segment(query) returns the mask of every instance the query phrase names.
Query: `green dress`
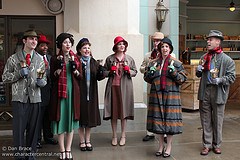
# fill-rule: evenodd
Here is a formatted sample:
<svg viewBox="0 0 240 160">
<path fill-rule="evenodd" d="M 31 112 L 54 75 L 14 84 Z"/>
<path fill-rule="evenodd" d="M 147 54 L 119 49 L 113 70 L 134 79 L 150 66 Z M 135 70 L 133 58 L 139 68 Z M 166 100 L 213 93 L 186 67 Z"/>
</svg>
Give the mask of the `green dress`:
<svg viewBox="0 0 240 160">
<path fill-rule="evenodd" d="M 79 128 L 79 123 L 78 121 L 74 121 L 74 114 L 72 98 L 73 97 L 72 92 L 72 79 L 70 67 L 69 62 L 66 67 L 67 71 L 67 97 L 66 99 L 62 98 L 61 101 L 60 105 L 61 109 L 60 114 L 60 120 L 59 122 L 53 121 L 52 124 L 52 128 L 53 134 L 61 134 L 65 132 L 70 132 L 75 129 Z"/>
</svg>

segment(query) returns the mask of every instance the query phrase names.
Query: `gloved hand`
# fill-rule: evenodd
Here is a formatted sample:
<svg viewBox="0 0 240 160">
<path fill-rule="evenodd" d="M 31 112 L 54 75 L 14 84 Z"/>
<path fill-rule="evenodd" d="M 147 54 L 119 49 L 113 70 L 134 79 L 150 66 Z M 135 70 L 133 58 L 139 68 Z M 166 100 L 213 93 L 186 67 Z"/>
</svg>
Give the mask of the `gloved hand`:
<svg viewBox="0 0 240 160">
<path fill-rule="evenodd" d="M 198 65 L 197 67 L 197 71 L 200 72 L 202 72 L 203 68 L 203 66 L 202 65 Z"/>
<path fill-rule="evenodd" d="M 101 65 L 99 65 L 98 69 L 98 73 L 101 75 L 103 75 L 103 73 L 105 70 L 105 68 Z"/>
<path fill-rule="evenodd" d="M 212 84 L 219 85 L 221 82 L 222 84 L 223 79 L 221 78 L 213 78 L 212 80 Z"/>
<path fill-rule="evenodd" d="M 69 61 L 71 68 L 72 72 L 73 72 L 77 69 L 77 65 L 75 61 Z"/>
<path fill-rule="evenodd" d="M 125 74 L 130 74 L 130 67 L 126 65 L 123 67 L 123 69 Z"/>
<path fill-rule="evenodd" d="M 22 68 L 21 67 L 20 73 L 21 77 L 26 78 L 27 78 L 27 77 L 29 73 L 29 69 L 26 67 Z"/>
<path fill-rule="evenodd" d="M 173 65 L 169 65 L 168 67 L 168 71 L 169 73 L 173 73 L 175 71 L 175 67 Z"/>
<path fill-rule="evenodd" d="M 155 66 L 152 66 L 151 68 L 150 66 L 149 73 L 152 77 L 155 73 L 157 68 Z"/>
<path fill-rule="evenodd" d="M 116 75 L 117 67 L 113 65 L 112 67 L 111 65 L 110 73 L 114 75 L 115 73 Z"/>
<path fill-rule="evenodd" d="M 37 78 L 36 84 L 40 87 L 44 87 L 46 83 L 45 84 L 45 80 L 41 78 Z"/>
<path fill-rule="evenodd" d="M 64 65 L 63 59 L 58 59 L 57 63 L 58 67 L 58 69 L 63 69 L 63 63 Z"/>
</svg>

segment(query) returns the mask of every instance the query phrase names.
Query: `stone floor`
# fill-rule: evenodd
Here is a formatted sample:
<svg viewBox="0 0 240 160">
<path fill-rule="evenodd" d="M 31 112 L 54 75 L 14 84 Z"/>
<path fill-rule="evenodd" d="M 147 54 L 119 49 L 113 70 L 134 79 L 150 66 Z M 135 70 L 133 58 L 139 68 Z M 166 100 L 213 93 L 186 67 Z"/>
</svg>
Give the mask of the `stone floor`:
<svg viewBox="0 0 240 160">
<path fill-rule="evenodd" d="M 111 146 L 111 130 L 109 121 L 103 121 L 101 126 L 94 128 L 91 135 L 91 142 L 94 148 L 92 152 L 81 152 L 78 147 L 79 139 L 78 134 L 75 133 L 72 148 L 72 153 L 75 160 L 137 160 L 164 159 L 163 157 L 156 157 L 155 152 L 158 147 L 158 140 L 157 136 L 153 141 L 143 142 L 142 140 L 146 132 L 144 132 L 146 116 L 146 109 L 140 108 L 142 109 L 135 109 L 135 121 L 128 121 L 126 145 L 122 147 L 118 146 Z M 199 111 L 184 111 L 183 114 L 184 130 L 183 134 L 174 136 L 171 157 L 165 159 L 173 160 L 240 160 L 240 104 L 230 105 L 228 104 L 226 108 L 223 130 L 222 154 L 218 155 L 211 152 L 206 156 L 202 156 L 199 154 L 202 146 L 201 143 L 201 128 L 199 115 Z M 49 156 L 38 156 L 37 159 L 42 160 L 57 160 L 59 157 L 53 154 L 58 154 L 58 146 L 49 145 L 43 143 L 43 148 L 39 149 L 38 153 L 44 155 L 44 154 Z M 13 157 L 6 156 L 5 153 L 11 153 L 12 140 L 11 135 L 1 135 L 0 139 L 1 155 L 0 159 L 7 160 L 13 159 Z"/>
</svg>

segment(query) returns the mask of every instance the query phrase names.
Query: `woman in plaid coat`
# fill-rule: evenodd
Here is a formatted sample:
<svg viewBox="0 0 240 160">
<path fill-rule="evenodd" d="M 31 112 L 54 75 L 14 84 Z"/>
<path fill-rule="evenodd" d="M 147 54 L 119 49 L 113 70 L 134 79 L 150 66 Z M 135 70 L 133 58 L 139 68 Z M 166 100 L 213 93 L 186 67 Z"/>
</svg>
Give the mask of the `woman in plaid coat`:
<svg viewBox="0 0 240 160">
<path fill-rule="evenodd" d="M 147 130 L 154 133 L 159 134 L 159 149 L 156 153 L 156 157 L 157 156 L 169 157 L 171 152 L 171 146 L 173 135 L 182 133 L 182 118 L 180 97 L 179 86 L 186 81 L 186 77 L 183 65 L 180 61 L 172 57 L 171 55 L 173 48 L 171 40 L 165 37 L 158 46 L 158 50 L 160 51 L 161 55 L 151 62 L 150 62 L 148 71 L 145 73 L 144 77 L 145 81 L 151 84 L 151 88 L 149 98 L 147 121 Z M 166 149 L 164 149 L 164 134 L 167 134 L 167 144 Z"/>
</svg>

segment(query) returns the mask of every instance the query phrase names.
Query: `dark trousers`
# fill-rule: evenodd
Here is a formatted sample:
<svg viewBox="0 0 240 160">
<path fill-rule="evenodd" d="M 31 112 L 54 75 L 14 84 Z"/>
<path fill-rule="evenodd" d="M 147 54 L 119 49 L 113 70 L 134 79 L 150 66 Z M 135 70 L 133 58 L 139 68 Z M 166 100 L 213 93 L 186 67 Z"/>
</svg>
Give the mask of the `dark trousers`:
<svg viewBox="0 0 240 160">
<path fill-rule="evenodd" d="M 26 103 L 16 102 L 12 102 L 13 112 L 13 140 L 15 149 L 15 153 L 17 153 L 15 158 L 18 159 L 23 158 L 25 157 L 24 153 L 34 153 L 36 152 L 36 148 L 39 130 L 40 116 L 41 108 L 40 103 L 29 103 L 31 102 Z M 31 156 L 29 156 L 25 158 L 31 160 L 36 158 L 30 154 L 26 154 Z M 26 138 L 23 137 L 26 132 Z"/>
<path fill-rule="evenodd" d="M 49 106 L 42 106 L 41 109 L 42 109 L 41 112 L 41 118 L 40 129 L 38 137 L 38 142 L 41 142 L 42 136 L 42 130 L 43 132 L 43 137 L 45 142 L 47 140 L 45 139 L 52 138 L 53 138 L 53 135 L 51 131 L 51 122 L 49 118 Z"/>
</svg>

